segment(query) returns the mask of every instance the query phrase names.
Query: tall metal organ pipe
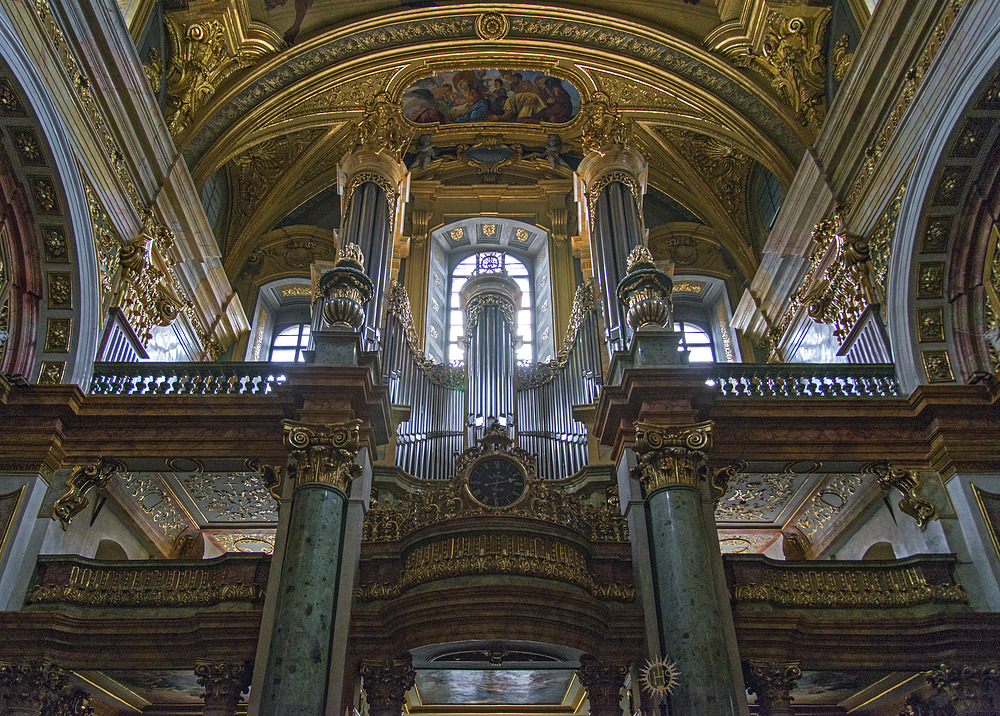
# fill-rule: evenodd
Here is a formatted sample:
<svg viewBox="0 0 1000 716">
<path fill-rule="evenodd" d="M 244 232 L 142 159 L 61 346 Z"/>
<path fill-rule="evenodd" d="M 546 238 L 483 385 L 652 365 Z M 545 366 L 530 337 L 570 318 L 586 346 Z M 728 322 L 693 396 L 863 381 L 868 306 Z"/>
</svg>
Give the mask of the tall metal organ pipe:
<svg viewBox="0 0 1000 716">
<path fill-rule="evenodd" d="M 468 279 L 461 292 L 461 302 L 465 317 L 466 360 L 468 387 L 468 414 L 467 427 L 469 444 L 475 444 L 493 419 L 499 420 L 513 434 L 517 413 L 516 390 L 516 315 L 521 303 L 521 292 L 516 282 L 504 272 L 482 272 Z"/>
</svg>

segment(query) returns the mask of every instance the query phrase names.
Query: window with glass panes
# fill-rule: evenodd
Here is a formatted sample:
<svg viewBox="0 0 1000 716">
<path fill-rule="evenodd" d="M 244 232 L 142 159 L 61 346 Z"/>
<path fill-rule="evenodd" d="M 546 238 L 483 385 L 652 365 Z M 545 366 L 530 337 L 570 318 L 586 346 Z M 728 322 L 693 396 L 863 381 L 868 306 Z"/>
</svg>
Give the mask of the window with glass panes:
<svg viewBox="0 0 1000 716">
<path fill-rule="evenodd" d="M 286 327 L 274 336 L 272 343 L 269 360 L 273 362 L 305 362 L 303 351 L 307 349 L 310 335 L 310 325 L 306 322 Z"/>
<path fill-rule="evenodd" d="M 461 308 L 460 293 L 466 281 L 472 276 L 482 271 L 503 270 L 517 283 L 521 291 L 521 305 L 517 317 L 517 327 L 520 344 L 517 350 L 517 360 L 529 362 L 534 359 L 533 346 L 533 318 L 531 308 L 530 279 L 529 271 L 521 261 L 509 254 L 498 252 L 481 252 L 467 257 L 458 263 L 452 271 L 449 304 L 449 324 L 448 359 L 450 363 L 465 362 L 464 346 L 459 340 L 464 334 L 464 318 Z"/>
<path fill-rule="evenodd" d="M 689 351 L 689 359 L 690 363 L 701 362 L 715 362 L 711 338 L 708 332 L 699 325 L 684 320 L 675 320 L 675 331 L 680 332 L 682 336 L 679 348 Z"/>
</svg>

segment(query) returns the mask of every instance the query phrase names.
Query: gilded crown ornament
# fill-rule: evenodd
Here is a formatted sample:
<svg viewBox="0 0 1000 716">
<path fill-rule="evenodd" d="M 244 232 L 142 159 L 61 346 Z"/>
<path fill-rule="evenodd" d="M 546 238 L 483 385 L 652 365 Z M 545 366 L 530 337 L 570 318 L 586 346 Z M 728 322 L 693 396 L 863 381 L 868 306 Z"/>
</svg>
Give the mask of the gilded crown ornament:
<svg viewBox="0 0 1000 716">
<path fill-rule="evenodd" d="M 326 300 L 323 309 L 323 316 L 326 322 L 333 326 L 347 326 L 357 331 L 365 321 L 364 305 L 373 297 L 373 284 L 363 270 L 363 255 L 359 247 L 353 244 L 346 244 L 340 248 L 336 265 L 321 277 L 319 285 L 320 292 Z"/>
<path fill-rule="evenodd" d="M 626 309 L 626 320 L 634 331 L 646 327 L 668 327 L 671 321 L 672 307 L 672 279 L 654 265 L 652 256 L 647 247 L 640 245 L 631 250 L 627 263 L 627 274 L 617 286 L 617 296 Z"/>
</svg>

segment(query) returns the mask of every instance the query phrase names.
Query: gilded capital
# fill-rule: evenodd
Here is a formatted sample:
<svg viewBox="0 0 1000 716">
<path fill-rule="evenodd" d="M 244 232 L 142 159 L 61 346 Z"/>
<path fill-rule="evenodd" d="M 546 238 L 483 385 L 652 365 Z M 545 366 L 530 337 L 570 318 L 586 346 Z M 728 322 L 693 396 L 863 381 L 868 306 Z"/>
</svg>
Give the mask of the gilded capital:
<svg viewBox="0 0 1000 716">
<path fill-rule="evenodd" d="M 38 712 L 50 705 L 56 700 L 61 690 L 67 683 L 68 673 L 47 661 L 33 661 L 31 662 L 0 662 L 0 713 L 10 713 L 24 711 Z"/>
<path fill-rule="evenodd" d="M 242 693 L 249 688 L 252 671 L 249 664 L 201 660 L 197 660 L 194 671 L 198 684 L 204 688 L 202 696 L 205 703 L 204 713 L 222 714 L 234 714 Z"/>
<path fill-rule="evenodd" d="M 289 451 L 289 474 L 294 476 L 296 486 L 311 482 L 325 483 L 338 488 L 346 493 L 352 480 L 360 475 L 362 469 L 355 461 L 361 445 L 360 426 L 362 421 L 355 419 L 343 423 L 327 424 L 313 424 L 287 420 L 283 421 L 285 432 L 285 444 Z"/>
<path fill-rule="evenodd" d="M 363 661 L 360 669 L 363 682 L 363 687 L 370 707 L 380 710 L 387 709 L 395 713 L 401 711 L 406 692 L 415 684 L 415 671 L 412 665 L 412 657 L 408 654 L 398 659 L 370 660 Z"/>
<path fill-rule="evenodd" d="M 586 690 L 591 704 L 591 713 L 597 711 L 602 712 L 607 709 L 614 713 L 620 713 L 619 703 L 626 676 L 628 672 L 628 666 L 625 662 L 611 661 L 600 661 L 589 655 L 585 655 L 580 658 L 581 665 L 576 674 Z"/>
<path fill-rule="evenodd" d="M 756 694 L 759 708 L 765 713 L 777 716 L 792 716 L 791 693 L 802 674 L 801 668 L 798 662 L 750 662 L 744 667 L 748 690 Z"/>
<path fill-rule="evenodd" d="M 698 488 L 707 477 L 706 453 L 711 447 L 711 436 L 712 421 L 679 426 L 665 426 L 639 422 L 635 426 L 635 448 L 638 458 L 637 472 L 647 495 L 662 488 L 674 485 L 684 485 Z"/>
</svg>

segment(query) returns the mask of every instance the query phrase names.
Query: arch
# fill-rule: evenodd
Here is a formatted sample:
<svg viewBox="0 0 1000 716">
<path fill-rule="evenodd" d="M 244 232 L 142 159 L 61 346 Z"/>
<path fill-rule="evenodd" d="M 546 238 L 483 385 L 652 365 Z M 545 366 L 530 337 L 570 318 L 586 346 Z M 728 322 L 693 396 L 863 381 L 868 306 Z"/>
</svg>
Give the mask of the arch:
<svg viewBox="0 0 1000 716">
<path fill-rule="evenodd" d="M 116 541 L 109 539 L 101 539 L 98 545 L 94 558 L 100 560 L 128 560 L 129 558 L 124 548 Z"/>
<path fill-rule="evenodd" d="M 879 541 L 872 544 L 864 553 L 862 560 L 895 560 L 897 556 L 891 542 L 885 541 Z"/>
<path fill-rule="evenodd" d="M 992 0 L 965 8 L 952 27 L 952 36 L 963 38 L 961 42 L 949 43 L 943 55 L 936 58 L 933 73 L 936 77 L 925 77 L 923 85 L 941 88 L 935 96 L 912 104 L 905 124 L 915 132 L 920 131 L 923 149 L 917 156 L 907 182 L 907 191 L 902 203 L 890 268 L 886 303 L 897 311 L 890 319 L 888 329 L 893 357 L 901 390 L 908 392 L 929 381 L 924 364 L 924 352 L 930 350 L 948 351 L 947 356 L 953 356 L 953 344 L 948 330 L 947 340 L 932 348 L 920 343 L 916 315 L 917 302 L 916 295 L 921 246 L 927 232 L 931 230 L 929 216 L 942 174 L 943 164 L 957 128 L 961 127 L 962 117 L 1000 60 L 1000 2 Z M 947 252 L 941 252 L 940 260 L 948 261 Z M 897 134 L 903 134 L 905 128 L 901 127 Z"/>
<path fill-rule="evenodd" d="M 63 270 L 69 267 L 73 282 L 73 311 L 70 329 L 69 351 L 57 361 L 49 361 L 54 365 L 65 361 L 58 373 L 48 373 L 46 378 L 54 382 L 74 383 L 84 386 L 89 382 L 101 327 L 100 297 L 97 290 L 86 291 L 85 287 L 96 288 L 99 284 L 96 254 L 86 193 L 67 131 L 34 64 L 25 50 L 5 11 L 0 7 L 0 61 L 10 69 L 26 99 L 37 129 L 42 150 L 52 158 L 54 167 L 48 169 L 53 176 L 53 185 L 64 208 L 57 223 L 56 217 L 46 217 L 46 223 L 63 227 L 69 247 L 68 264 L 63 263 Z M 45 347 L 43 343 L 32 359 L 27 375 L 32 379 L 38 380 L 43 369 L 42 353 Z M 37 257 L 45 257 L 44 232 L 36 228 Z M 44 341 L 44 328 L 39 320 L 36 334 L 38 343 Z M 49 308 L 39 306 L 40 319 L 46 316 Z M 50 293 L 47 284 L 43 292 Z"/>
</svg>

